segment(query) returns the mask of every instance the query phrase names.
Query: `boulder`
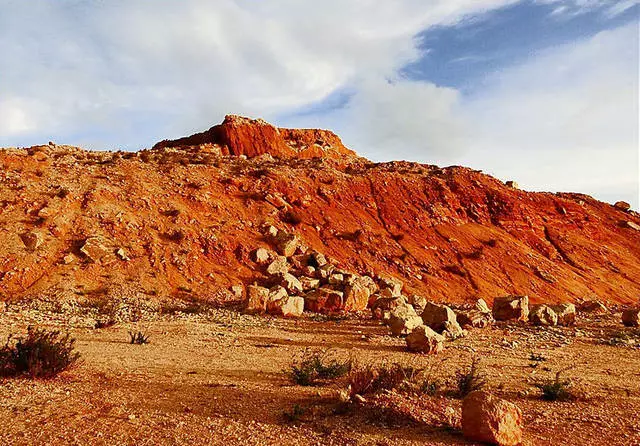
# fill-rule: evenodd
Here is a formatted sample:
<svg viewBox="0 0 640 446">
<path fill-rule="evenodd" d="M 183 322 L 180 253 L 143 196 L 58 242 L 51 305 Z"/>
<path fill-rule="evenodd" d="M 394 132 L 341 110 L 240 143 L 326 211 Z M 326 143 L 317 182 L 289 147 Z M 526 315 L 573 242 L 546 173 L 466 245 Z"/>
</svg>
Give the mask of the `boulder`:
<svg viewBox="0 0 640 446">
<path fill-rule="evenodd" d="M 417 295 L 411 295 L 408 300 L 411 305 L 413 306 L 416 311 L 416 312 L 421 314 L 424 310 L 428 302 L 428 301 L 425 297 Z"/>
<path fill-rule="evenodd" d="M 405 339 L 409 351 L 430 354 L 437 354 L 443 350 L 444 337 L 440 335 L 425 325 L 420 325 L 414 329 Z"/>
<path fill-rule="evenodd" d="M 342 274 L 337 273 L 333 273 L 329 276 L 328 280 L 329 284 L 334 285 L 342 285 L 344 281 L 344 275 Z"/>
<path fill-rule="evenodd" d="M 517 182 L 510 180 L 505 183 L 506 186 L 510 188 L 519 189 L 519 186 Z"/>
<path fill-rule="evenodd" d="M 30 251 L 34 251 L 40 247 L 43 244 L 44 240 L 42 236 L 39 232 L 26 232 L 19 235 L 25 247 Z"/>
<path fill-rule="evenodd" d="M 264 264 L 268 263 L 271 257 L 271 256 L 268 250 L 264 248 L 258 248 L 254 253 L 254 261 L 259 264 Z"/>
<path fill-rule="evenodd" d="M 507 296 L 505 297 L 499 297 L 494 300 L 492 314 L 495 320 L 501 321 L 514 320 L 527 321 L 529 314 L 529 301 L 528 296 Z"/>
<path fill-rule="evenodd" d="M 339 311 L 344 308 L 344 296 L 342 292 L 323 287 L 306 294 L 304 299 L 305 301 L 305 308 L 307 311 L 319 313 L 327 313 Z"/>
<path fill-rule="evenodd" d="M 380 289 L 388 288 L 391 295 L 386 297 L 397 297 L 401 295 L 403 287 L 403 282 L 395 277 L 385 274 L 378 274 L 377 278 L 379 283 Z"/>
<path fill-rule="evenodd" d="M 623 221 L 622 224 L 623 227 L 626 228 L 632 229 L 638 231 L 640 231 L 640 225 L 637 224 L 631 221 Z"/>
<path fill-rule="evenodd" d="M 345 310 L 350 311 L 358 311 L 366 309 L 368 304 L 371 293 L 365 282 L 359 278 L 344 287 L 344 302 Z"/>
<path fill-rule="evenodd" d="M 315 267 L 317 268 L 325 266 L 328 262 L 326 258 L 322 253 L 316 251 L 312 251 L 311 256 L 310 265 Z"/>
<path fill-rule="evenodd" d="M 85 242 L 80 251 L 92 261 L 94 262 L 98 262 L 109 255 L 111 253 L 109 249 L 104 245 L 104 241 L 99 237 L 89 237 Z"/>
<path fill-rule="evenodd" d="M 390 329 L 393 336 L 405 336 L 412 332 L 414 328 L 422 325 L 422 320 L 411 305 L 407 304 L 403 304 L 391 311 L 389 318 L 386 322 Z"/>
<path fill-rule="evenodd" d="M 480 298 L 475 302 L 474 307 L 477 310 L 483 313 L 491 313 L 491 310 L 488 305 L 484 299 Z"/>
<path fill-rule="evenodd" d="M 574 324 L 576 319 L 576 308 L 574 304 L 570 303 L 565 303 L 552 306 L 553 311 L 556 313 L 558 320 L 558 325 L 565 326 L 569 326 Z"/>
<path fill-rule="evenodd" d="M 318 288 L 320 285 L 320 281 L 317 279 L 312 278 L 303 276 L 299 278 L 300 284 L 302 285 L 303 291 L 309 291 Z"/>
<path fill-rule="evenodd" d="M 275 227 L 272 225 L 271 225 L 267 227 L 264 234 L 270 237 L 275 238 L 278 236 L 279 230 Z"/>
<path fill-rule="evenodd" d="M 304 310 L 305 301 L 302 297 L 296 296 L 287 296 L 278 300 L 269 302 L 268 309 L 270 314 L 286 317 L 300 317 Z"/>
<path fill-rule="evenodd" d="M 523 420 L 521 410 L 514 404 L 483 391 L 473 391 L 464 399 L 462 409 L 462 427 L 463 435 L 467 440 L 501 446 L 515 446 L 522 443 L 522 428 Z"/>
<path fill-rule="evenodd" d="M 371 307 L 372 315 L 374 319 L 383 320 L 387 320 L 390 316 L 391 311 L 397 307 L 404 304 L 409 304 L 406 298 L 402 296 L 398 297 L 383 297 L 376 300 Z"/>
<path fill-rule="evenodd" d="M 626 212 L 630 210 L 631 207 L 630 204 L 624 201 L 619 201 L 614 204 L 614 206 L 615 208 L 622 211 Z"/>
<path fill-rule="evenodd" d="M 547 305 L 541 304 L 543 305 L 538 305 L 532 306 L 531 310 L 529 314 L 529 319 L 532 324 L 540 326 L 554 326 L 558 324 L 558 319 L 557 315 L 553 309 Z"/>
<path fill-rule="evenodd" d="M 297 249 L 300 242 L 299 238 L 293 234 L 288 234 L 282 231 L 277 235 L 278 242 L 277 247 L 280 254 L 286 257 L 290 257 L 294 255 Z"/>
<path fill-rule="evenodd" d="M 280 285 L 286 289 L 290 293 L 294 294 L 303 292 L 303 286 L 301 283 L 296 277 L 289 273 L 284 273 L 281 277 Z"/>
<path fill-rule="evenodd" d="M 453 322 L 447 321 L 444 324 L 444 329 L 442 333 L 443 336 L 448 339 L 453 340 L 461 338 L 465 336 L 465 332 L 457 322 Z"/>
<path fill-rule="evenodd" d="M 630 327 L 640 327 L 640 308 L 636 308 L 632 309 L 628 309 L 622 312 L 622 321 L 625 326 Z"/>
<path fill-rule="evenodd" d="M 266 272 L 270 275 L 281 275 L 285 274 L 289 272 L 289 265 L 286 256 L 279 256 L 268 265 Z"/>
<path fill-rule="evenodd" d="M 595 314 L 605 314 L 609 311 L 605 305 L 600 302 L 596 300 L 585 300 L 578 308 L 579 312 Z"/>
<path fill-rule="evenodd" d="M 493 322 L 493 318 L 490 312 L 486 313 L 478 310 L 455 310 L 457 322 L 463 327 L 467 326 L 474 328 L 483 328 L 489 325 Z"/>
<path fill-rule="evenodd" d="M 262 313 L 266 311 L 267 303 L 269 299 L 269 289 L 260 286 L 254 285 L 250 285 L 247 289 L 247 293 L 248 297 L 245 309 L 246 313 Z"/>
<path fill-rule="evenodd" d="M 336 269 L 335 266 L 327 263 L 327 264 L 317 268 L 318 273 L 320 278 L 323 279 L 328 280 L 328 278 L 332 275 L 334 270 Z"/>
<path fill-rule="evenodd" d="M 425 306 L 425 307 L 421 315 L 424 324 L 436 331 L 440 332 L 445 329 L 445 322 L 456 323 L 456 316 L 452 309 L 447 306 L 429 302 Z"/>
</svg>

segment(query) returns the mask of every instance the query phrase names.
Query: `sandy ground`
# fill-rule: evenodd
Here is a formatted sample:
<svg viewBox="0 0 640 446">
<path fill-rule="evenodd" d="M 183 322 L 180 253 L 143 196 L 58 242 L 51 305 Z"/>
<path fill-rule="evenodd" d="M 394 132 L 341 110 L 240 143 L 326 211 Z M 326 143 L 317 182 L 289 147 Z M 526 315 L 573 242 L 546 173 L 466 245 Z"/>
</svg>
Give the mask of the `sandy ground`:
<svg viewBox="0 0 640 446">
<path fill-rule="evenodd" d="M 403 340 L 388 336 L 386 328 L 375 321 L 364 319 L 332 320 L 285 320 L 241 315 L 230 311 L 217 311 L 207 315 L 169 316 L 150 322 L 123 324 L 104 329 L 70 328 L 83 362 L 51 381 L 13 379 L 0 381 L 0 444 L 15 445 L 39 444 L 146 445 L 166 444 L 319 445 L 448 445 L 467 444 L 458 429 L 461 402 L 446 395 L 446 385 L 438 396 L 420 396 L 412 406 L 417 418 L 384 417 L 366 407 L 354 406 L 346 410 L 335 402 L 338 389 L 345 386 L 344 379 L 314 387 L 293 386 L 284 372 L 293 360 L 307 349 L 334 349 L 337 355 L 351 356 L 360 364 L 395 362 L 430 368 L 450 388 L 456 371 L 467 365 L 475 354 L 481 357 L 491 391 L 517 404 L 524 412 L 526 445 L 640 445 L 640 338 L 637 331 L 622 328 L 615 316 L 579 320 L 577 327 L 545 329 L 515 325 L 502 325 L 470 331 L 466 338 L 448 343 L 443 354 L 428 357 L 405 352 Z M 575 365 L 567 374 L 579 399 L 568 402 L 543 402 L 533 384 L 539 377 L 552 377 L 556 370 Z M 0 336 L 21 332 L 37 320 L 45 326 L 69 328 L 62 319 L 12 313 L 0 314 Z M 450 425 L 435 425 L 421 420 L 420 410 L 444 406 L 453 414 Z M 128 344 L 130 329 L 142 329 L 151 335 L 151 344 L 141 346 Z M 621 332 L 630 333 L 634 345 L 601 345 Z M 297 404 L 306 411 L 298 422 L 288 421 L 284 415 Z M 530 353 L 540 354 L 548 358 L 536 367 L 531 367 Z"/>
</svg>

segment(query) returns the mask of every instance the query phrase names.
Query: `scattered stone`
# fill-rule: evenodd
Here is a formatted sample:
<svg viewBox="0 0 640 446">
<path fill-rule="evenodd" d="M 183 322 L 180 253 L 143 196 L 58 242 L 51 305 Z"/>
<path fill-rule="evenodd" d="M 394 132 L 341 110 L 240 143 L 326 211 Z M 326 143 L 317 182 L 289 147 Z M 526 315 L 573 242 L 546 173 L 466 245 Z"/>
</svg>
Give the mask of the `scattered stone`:
<svg viewBox="0 0 640 446">
<path fill-rule="evenodd" d="M 632 309 L 628 309 L 622 312 L 622 322 L 625 326 L 630 327 L 640 327 L 640 308 L 636 308 Z"/>
<path fill-rule="evenodd" d="M 391 312 L 387 323 L 393 336 L 403 336 L 407 335 L 413 331 L 413 329 L 423 324 L 421 317 L 416 313 L 414 308 L 407 303 L 397 307 Z"/>
<path fill-rule="evenodd" d="M 444 331 L 446 322 L 453 323 L 457 323 L 455 314 L 452 309 L 447 306 L 434 303 L 428 301 L 421 315 L 424 324 L 428 326 L 437 332 Z"/>
<path fill-rule="evenodd" d="M 609 311 L 605 305 L 600 302 L 596 300 L 588 300 L 579 305 L 578 310 L 581 312 L 595 314 L 605 314 Z"/>
<path fill-rule="evenodd" d="M 119 248 L 116 252 L 116 255 L 123 261 L 129 261 L 131 260 L 128 256 L 126 252 L 123 248 Z"/>
<path fill-rule="evenodd" d="M 428 301 L 425 297 L 417 295 L 411 295 L 408 300 L 411 305 L 413 306 L 417 313 L 421 314 L 424 310 L 428 302 Z"/>
<path fill-rule="evenodd" d="M 509 187 L 515 189 L 519 189 L 519 184 L 517 182 L 510 180 L 505 183 L 507 187 Z"/>
<path fill-rule="evenodd" d="M 304 276 L 299 278 L 300 284 L 302 285 L 303 291 L 309 291 L 318 288 L 320 285 L 320 280 Z"/>
<path fill-rule="evenodd" d="M 528 296 L 508 296 L 506 297 L 499 297 L 494 299 L 492 314 L 495 320 L 501 321 L 512 320 L 527 321 L 529 314 L 529 301 Z"/>
<path fill-rule="evenodd" d="M 453 340 L 461 338 L 465 336 L 465 331 L 461 327 L 458 322 L 454 322 L 446 321 L 444 324 L 444 329 L 442 333 L 443 336 L 448 339 Z"/>
<path fill-rule="evenodd" d="M 269 226 L 268 226 L 265 232 L 266 235 L 270 237 L 275 238 L 278 236 L 279 230 L 275 227 L 271 225 Z"/>
<path fill-rule="evenodd" d="M 324 254 L 315 251 L 311 253 L 311 258 L 313 259 L 313 263 L 312 266 L 319 267 L 325 266 L 328 262 Z"/>
<path fill-rule="evenodd" d="M 366 285 L 366 281 L 362 278 L 358 278 L 350 284 L 345 286 L 344 291 L 344 305 L 346 311 L 360 311 L 366 309 L 368 305 L 371 293 L 370 288 Z"/>
<path fill-rule="evenodd" d="M 464 399 L 462 409 L 462 429 L 464 437 L 468 440 L 503 446 L 515 446 L 522 443 L 522 412 L 516 405 L 505 400 L 493 396 L 487 392 L 481 391 L 473 391 Z"/>
<path fill-rule="evenodd" d="M 266 311 L 267 303 L 269 299 L 269 289 L 260 286 L 254 285 L 250 285 L 247 289 L 248 298 L 245 310 L 248 313 L 262 313 Z"/>
<path fill-rule="evenodd" d="M 491 310 L 488 305 L 484 299 L 481 298 L 476 301 L 474 305 L 475 309 L 483 313 L 491 313 Z"/>
<path fill-rule="evenodd" d="M 271 257 L 269 252 L 267 249 L 263 248 L 258 248 L 254 253 L 254 259 L 256 263 L 261 264 L 265 264 L 269 261 Z"/>
<path fill-rule="evenodd" d="M 486 313 L 479 310 L 472 310 L 466 311 L 460 310 L 455 312 L 457 321 L 462 327 L 469 326 L 473 328 L 483 328 L 488 326 L 493 322 L 493 318 L 490 312 Z"/>
<path fill-rule="evenodd" d="M 404 304 L 408 304 L 408 300 L 402 296 L 400 297 L 385 297 L 379 298 L 375 301 L 371 307 L 372 315 L 374 319 L 382 320 L 386 320 L 390 317 L 390 313 L 397 307 Z"/>
<path fill-rule="evenodd" d="M 444 337 L 440 335 L 425 325 L 420 325 L 414 329 L 405 339 L 409 351 L 430 354 L 437 354 L 443 350 Z"/>
<path fill-rule="evenodd" d="M 550 307 L 543 304 L 539 305 L 532 306 L 531 310 L 529 314 L 529 319 L 534 325 L 543 326 L 553 326 L 557 325 L 558 321 L 558 317 L 554 310 Z"/>
<path fill-rule="evenodd" d="M 42 235 L 38 232 L 26 232 L 19 235 L 25 247 L 30 251 L 34 251 L 40 247 L 44 242 Z"/>
<path fill-rule="evenodd" d="M 624 201 L 619 201 L 614 204 L 615 209 L 621 210 L 625 212 L 626 212 L 630 210 L 631 206 L 630 204 Z"/>
<path fill-rule="evenodd" d="M 242 284 L 239 284 L 231 286 L 231 291 L 236 298 L 241 299 L 244 295 L 244 287 Z"/>
<path fill-rule="evenodd" d="M 285 256 L 277 256 L 275 260 L 268 265 L 267 270 L 268 275 L 280 275 L 285 274 L 289 272 L 289 265 Z"/>
<path fill-rule="evenodd" d="M 277 247 L 280 254 L 286 257 L 290 257 L 294 255 L 297 249 L 300 242 L 299 238 L 293 234 L 287 234 L 282 231 L 278 236 L 278 243 Z"/>
<path fill-rule="evenodd" d="M 396 297 L 401 296 L 402 290 L 404 285 L 402 281 L 392 276 L 384 274 L 378 274 L 377 278 L 380 285 L 380 289 L 388 288 L 391 295 L 386 297 Z"/>
<path fill-rule="evenodd" d="M 337 274 L 335 273 L 330 275 L 328 280 L 330 285 L 339 285 L 343 284 L 344 280 L 344 275 L 342 274 Z"/>
<path fill-rule="evenodd" d="M 336 268 L 332 265 L 328 263 L 316 269 L 322 279 L 328 280 L 328 279 Z"/>
<path fill-rule="evenodd" d="M 68 254 L 63 257 L 63 263 L 66 265 L 68 265 L 74 262 L 75 262 L 76 258 L 75 255 L 71 254 Z"/>
<path fill-rule="evenodd" d="M 558 321 L 558 325 L 565 326 L 569 326 L 574 324 L 576 319 L 576 308 L 574 304 L 570 303 L 564 303 L 562 304 L 555 305 L 551 307 L 557 315 Z"/>
<path fill-rule="evenodd" d="M 624 227 L 638 231 L 640 231 L 640 225 L 637 224 L 631 221 L 623 221 L 622 224 L 623 228 Z"/>
<path fill-rule="evenodd" d="M 296 277 L 289 273 L 283 273 L 281 280 L 281 285 L 290 293 L 299 293 L 303 292 L 304 288 L 301 282 Z"/>
<path fill-rule="evenodd" d="M 327 288 L 319 288 L 319 289 L 312 291 L 305 296 L 304 300 L 306 309 L 311 312 L 322 313 L 327 313 L 339 311 L 344 308 L 344 296 L 342 292 Z"/>
<path fill-rule="evenodd" d="M 298 296 L 288 296 L 287 296 L 277 300 L 270 301 L 267 306 L 267 308 L 270 314 L 286 317 L 300 317 L 304 310 L 305 302 L 303 298 Z"/>
<path fill-rule="evenodd" d="M 80 251 L 92 261 L 94 262 L 98 262 L 107 256 L 111 253 L 109 249 L 104 246 L 104 241 L 99 237 L 89 237 L 85 242 Z"/>
</svg>

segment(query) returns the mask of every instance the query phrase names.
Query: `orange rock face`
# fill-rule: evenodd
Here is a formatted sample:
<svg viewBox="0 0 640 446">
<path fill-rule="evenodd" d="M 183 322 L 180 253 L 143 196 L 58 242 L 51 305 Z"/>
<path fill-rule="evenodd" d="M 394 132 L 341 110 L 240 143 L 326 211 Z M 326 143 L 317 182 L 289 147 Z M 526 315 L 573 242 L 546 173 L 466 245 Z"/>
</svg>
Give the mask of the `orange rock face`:
<svg viewBox="0 0 640 446">
<path fill-rule="evenodd" d="M 438 302 L 474 302 L 481 297 L 491 304 L 497 296 L 528 295 L 531 303 L 577 302 L 586 297 L 608 303 L 634 303 L 640 295 L 640 232 L 620 223 L 628 220 L 640 226 L 638 215 L 579 194 L 532 193 L 508 187 L 501 181 L 463 166 L 446 168 L 408 162 L 372 163 L 340 147 L 330 132 L 284 130 L 238 118 L 230 118 L 214 131 L 185 139 L 189 146 L 173 147 L 174 143 L 161 143 L 157 149 L 133 153 L 91 152 L 62 145 L 0 150 L 0 299 L 34 298 L 62 288 L 67 295 L 91 298 L 111 289 L 131 288 L 151 298 L 222 300 L 234 298 L 225 291 L 233 285 L 254 283 L 264 277 L 264 267 L 253 255 L 258 248 L 272 249 L 263 232 L 269 224 L 297 235 L 301 244 L 332 258 L 341 269 L 364 275 L 386 274 L 404 281 L 403 295 L 417 294 Z M 81 248 L 96 239 L 109 253 L 92 261 Z M 309 142 L 325 138 L 321 158 L 309 158 Z M 20 236 L 34 232 L 40 236 L 38 249 L 29 249 Z M 224 142 L 227 153 L 246 154 L 250 159 L 222 155 L 211 141 Z M 253 156 L 265 152 L 279 156 L 284 152 L 286 156 L 274 159 Z M 363 295 L 353 307 L 362 308 Z"/>
<path fill-rule="evenodd" d="M 183 138 L 171 141 L 163 141 L 154 145 L 155 149 L 213 144 L 221 146 L 223 155 L 228 155 L 253 157 L 268 153 L 273 156 L 284 158 L 312 158 L 316 157 L 337 158 L 345 156 L 355 156 L 355 153 L 344 146 L 339 137 L 332 132 L 324 130 L 279 129 L 262 120 L 254 120 L 229 114 L 222 124 L 213 127 L 207 131 Z"/>
</svg>

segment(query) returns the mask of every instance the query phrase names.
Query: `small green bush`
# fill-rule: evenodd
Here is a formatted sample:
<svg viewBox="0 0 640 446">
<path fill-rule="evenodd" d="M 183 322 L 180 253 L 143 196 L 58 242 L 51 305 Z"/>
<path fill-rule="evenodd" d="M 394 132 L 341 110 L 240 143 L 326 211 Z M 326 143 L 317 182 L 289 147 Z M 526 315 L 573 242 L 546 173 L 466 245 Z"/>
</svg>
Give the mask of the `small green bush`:
<svg viewBox="0 0 640 446">
<path fill-rule="evenodd" d="M 26 338 L 17 338 L 16 342 L 12 342 L 12 336 L 9 337 L 6 343 L 0 350 L 0 376 L 27 376 L 33 378 L 51 378 L 68 369 L 79 359 L 80 355 L 74 349 L 75 340 L 68 334 L 61 335 L 59 331 L 47 331 L 43 329 L 35 329 L 29 326 Z"/>
<path fill-rule="evenodd" d="M 342 360 L 335 358 L 331 358 L 327 352 L 305 352 L 301 359 L 294 360 L 291 365 L 289 374 L 292 381 L 298 385 L 307 386 L 311 386 L 316 384 L 318 380 L 326 380 L 335 379 L 345 375 L 351 371 L 352 367 L 352 362 L 350 359 Z"/>
<path fill-rule="evenodd" d="M 570 380 L 565 380 L 561 379 L 561 374 L 573 367 L 571 367 L 564 369 L 557 372 L 554 379 L 549 379 L 536 384 L 534 385 L 542 391 L 542 399 L 548 401 L 564 401 L 572 399 L 573 395 L 570 390 L 571 382 Z"/>
<path fill-rule="evenodd" d="M 480 390 L 487 385 L 486 377 L 479 367 L 480 361 L 478 357 L 472 359 L 469 369 L 456 371 L 456 385 L 457 389 L 456 394 L 459 398 L 463 398 L 473 391 Z"/>
</svg>

